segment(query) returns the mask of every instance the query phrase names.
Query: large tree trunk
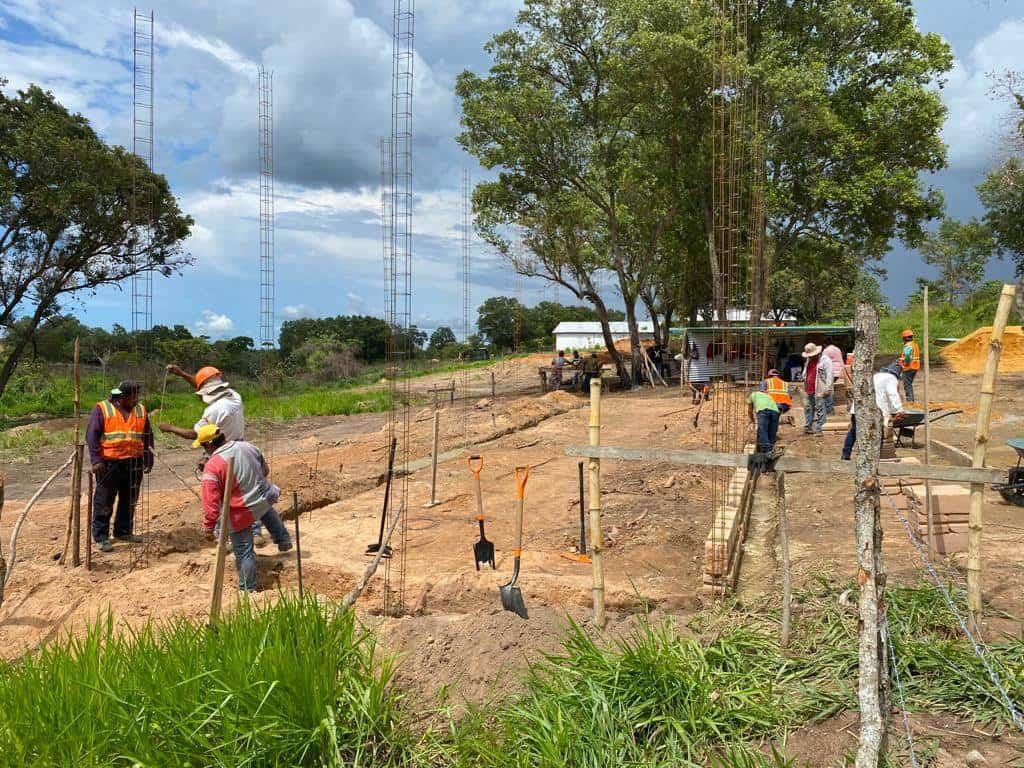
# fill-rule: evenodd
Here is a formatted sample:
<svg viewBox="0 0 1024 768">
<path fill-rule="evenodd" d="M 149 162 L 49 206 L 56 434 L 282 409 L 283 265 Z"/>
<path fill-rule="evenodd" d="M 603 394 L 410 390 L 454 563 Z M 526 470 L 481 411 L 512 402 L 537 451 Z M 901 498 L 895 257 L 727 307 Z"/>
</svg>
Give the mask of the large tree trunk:
<svg viewBox="0 0 1024 768">
<path fill-rule="evenodd" d="M 716 322 L 727 323 L 725 288 L 724 278 L 720 271 L 716 246 L 714 212 L 706 200 L 703 206 L 705 219 L 705 227 L 708 251 L 713 301 L 713 308 L 712 325 Z"/>
<path fill-rule="evenodd" d="M 637 385 L 642 379 L 642 370 L 639 355 L 645 354 L 641 344 L 635 307 L 635 299 L 625 300 L 625 310 L 630 339 L 631 375 L 631 381 L 633 385 Z"/>
<path fill-rule="evenodd" d="M 600 321 L 604 340 L 621 382 L 625 386 L 628 376 L 622 357 L 615 345 L 614 339 L 610 329 L 607 306 L 595 291 L 589 295 Z"/>
<path fill-rule="evenodd" d="M 0 371 L 0 396 L 1 398 L 27 346 L 31 341 L 34 345 L 35 333 L 46 313 L 52 305 L 53 297 L 40 299 L 29 325 L 23 333 L 19 333 L 13 347 L 8 350 L 7 357 Z"/>
<path fill-rule="evenodd" d="M 886 658 L 884 572 L 881 556 L 882 533 L 880 519 L 879 485 L 877 473 L 882 425 L 880 412 L 876 405 L 873 383 L 873 363 L 878 343 L 878 321 L 874 309 L 866 304 L 858 304 L 855 321 L 856 335 L 853 372 L 854 399 L 857 430 L 856 486 L 854 503 L 856 544 L 858 596 L 859 676 L 858 690 L 860 729 L 856 768 L 877 768 L 884 749 L 888 715 L 888 672 Z"/>
</svg>

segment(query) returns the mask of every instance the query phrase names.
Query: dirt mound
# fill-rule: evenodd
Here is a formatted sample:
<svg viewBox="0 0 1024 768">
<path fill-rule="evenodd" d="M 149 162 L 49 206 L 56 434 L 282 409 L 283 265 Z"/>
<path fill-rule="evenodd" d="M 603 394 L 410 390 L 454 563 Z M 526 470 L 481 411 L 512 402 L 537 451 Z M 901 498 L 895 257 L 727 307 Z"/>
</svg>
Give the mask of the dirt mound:
<svg viewBox="0 0 1024 768">
<path fill-rule="evenodd" d="M 281 489 L 282 495 L 278 508 L 285 519 L 290 519 L 294 516 L 292 512 L 293 505 L 292 494 L 298 492 L 298 512 L 303 513 L 326 506 L 348 496 L 367 490 L 375 485 L 374 479 L 345 477 L 342 470 L 320 467 L 315 469 L 313 465 L 304 461 L 282 463 L 282 466 L 274 466 L 271 478 Z"/>
<path fill-rule="evenodd" d="M 981 374 L 984 370 L 991 339 L 992 327 L 982 327 L 940 351 L 941 358 L 955 371 L 962 374 Z M 999 371 L 1003 373 L 1015 373 L 1024 372 L 1024 333 L 1021 326 L 1008 326 L 1005 331 L 999 366 Z"/>
</svg>

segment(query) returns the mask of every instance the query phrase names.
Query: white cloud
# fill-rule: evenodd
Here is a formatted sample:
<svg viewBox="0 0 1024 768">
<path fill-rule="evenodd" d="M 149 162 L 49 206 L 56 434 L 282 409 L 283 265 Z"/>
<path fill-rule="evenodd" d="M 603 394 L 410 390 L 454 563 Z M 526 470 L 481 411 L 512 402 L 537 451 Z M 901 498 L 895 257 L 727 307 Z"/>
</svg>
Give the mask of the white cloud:
<svg viewBox="0 0 1024 768">
<path fill-rule="evenodd" d="M 196 332 L 200 335 L 208 336 L 212 338 L 221 338 L 226 336 L 234 330 L 235 326 L 234 322 L 228 315 L 217 313 L 207 309 L 202 311 L 200 319 L 196 321 L 195 326 Z"/>
<path fill-rule="evenodd" d="M 966 56 L 958 56 L 941 96 L 949 109 L 949 117 L 942 136 L 949 146 L 949 165 L 958 170 L 979 170 L 991 165 L 1006 128 L 1004 118 L 1008 110 L 1007 104 L 991 95 L 992 83 L 990 75 L 1012 70 L 1024 70 L 1024 19 L 1003 21 L 994 31 L 977 42 Z"/>
<path fill-rule="evenodd" d="M 312 308 L 304 304 L 283 306 L 279 314 L 285 319 L 297 319 L 311 317 L 314 315 Z"/>
</svg>

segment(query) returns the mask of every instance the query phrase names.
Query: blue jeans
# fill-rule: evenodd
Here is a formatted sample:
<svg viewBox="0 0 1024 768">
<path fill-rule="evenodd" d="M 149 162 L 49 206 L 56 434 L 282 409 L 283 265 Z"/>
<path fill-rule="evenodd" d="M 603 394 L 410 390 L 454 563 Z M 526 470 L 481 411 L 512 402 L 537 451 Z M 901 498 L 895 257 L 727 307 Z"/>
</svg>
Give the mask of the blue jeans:
<svg viewBox="0 0 1024 768">
<path fill-rule="evenodd" d="M 852 453 L 856 440 L 856 418 L 855 414 L 851 414 L 850 421 L 850 427 L 845 438 L 842 453 L 842 460 L 851 460 Z"/>
<path fill-rule="evenodd" d="M 833 415 L 835 412 L 834 394 L 829 394 L 824 398 L 825 406 L 825 410 L 826 416 Z"/>
<path fill-rule="evenodd" d="M 902 378 L 905 394 L 908 401 L 912 402 L 916 402 L 914 395 L 913 383 L 917 373 L 917 370 L 905 370 L 902 371 Z"/>
<path fill-rule="evenodd" d="M 827 398 L 818 397 L 808 393 L 805 409 L 805 430 L 821 433 L 826 416 Z"/>
<path fill-rule="evenodd" d="M 252 527 L 248 527 L 242 530 L 230 532 L 230 538 L 235 559 L 238 578 L 238 589 L 250 592 L 256 591 L 258 584 L 256 557 L 255 552 Z M 271 507 L 260 519 L 265 526 L 275 544 L 280 548 L 290 548 L 291 544 L 290 534 L 276 511 Z"/>
<path fill-rule="evenodd" d="M 757 424 L 757 435 L 756 439 L 758 452 L 769 453 L 773 451 L 777 437 L 780 413 L 769 409 L 765 409 L 757 412 L 756 416 Z"/>
</svg>

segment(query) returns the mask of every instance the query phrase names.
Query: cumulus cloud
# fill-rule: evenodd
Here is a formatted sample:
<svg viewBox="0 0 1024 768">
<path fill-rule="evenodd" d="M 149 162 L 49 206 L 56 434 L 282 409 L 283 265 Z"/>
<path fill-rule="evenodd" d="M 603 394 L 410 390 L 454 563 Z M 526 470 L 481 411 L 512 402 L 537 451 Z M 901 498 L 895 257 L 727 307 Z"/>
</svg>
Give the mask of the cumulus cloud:
<svg viewBox="0 0 1024 768">
<path fill-rule="evenodd" d="M 298 304 L 296 305 L 287 305 L 282 308 L 280 313 L 282 318 L 289 320 L 314 317 L 313 309 L 305 304 Z"/>
<path fill-rule="evenodd" d="M 995 158 L 995 149 L 1004 135 L 1007 104 L 992 95 L 992 74 L 999 74 L 1011 70 L 1024 71 L 1024 19 L 1005 20 L 993 31 L 977 42 L 966 54 L 958 56 L 941 96 L 949 109 L 949 117 L 942 136 L 949 146 L 949 165 L 956 170 L 974 171 L 989 166 Z"/>
<path fill-rule="evenodd" d="M 235 326 L 234 321 L 227 315 L 207 309 L 202 311 L 201 316 L 195 323 L 195 327 L 196 331 L 199 335 L 208 336 L 212 338 L 222 338 L 228 335 L 234 330 Z"/>
</svg>

